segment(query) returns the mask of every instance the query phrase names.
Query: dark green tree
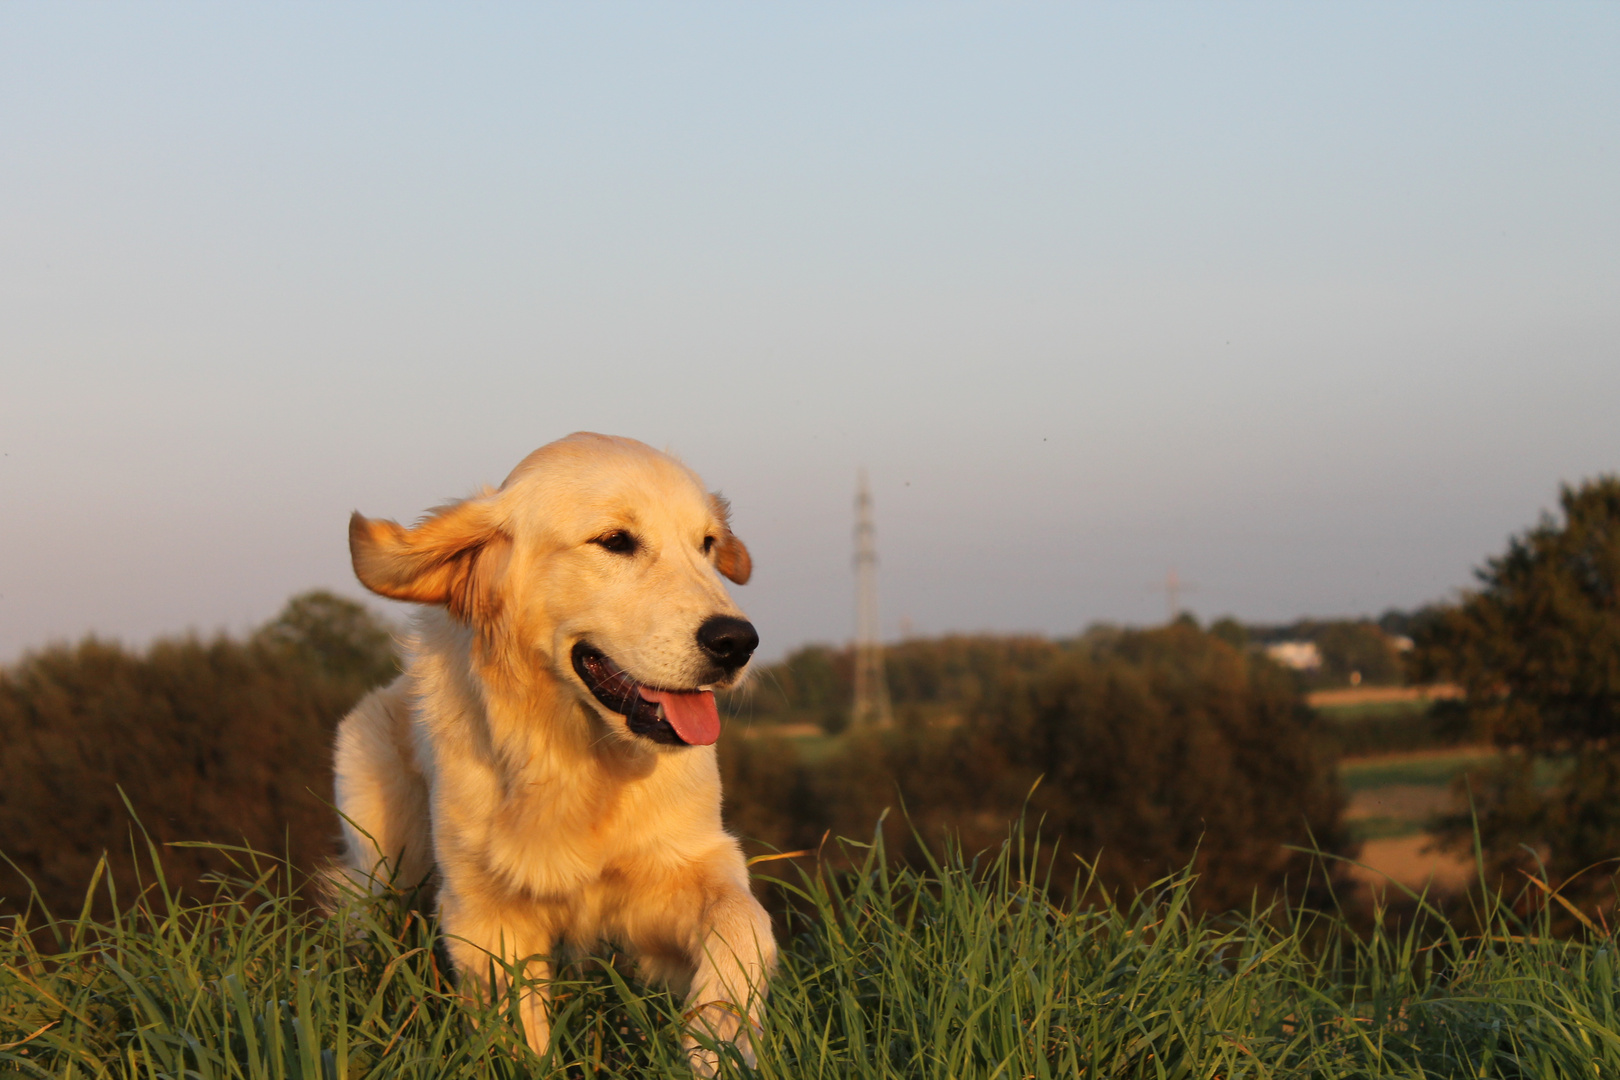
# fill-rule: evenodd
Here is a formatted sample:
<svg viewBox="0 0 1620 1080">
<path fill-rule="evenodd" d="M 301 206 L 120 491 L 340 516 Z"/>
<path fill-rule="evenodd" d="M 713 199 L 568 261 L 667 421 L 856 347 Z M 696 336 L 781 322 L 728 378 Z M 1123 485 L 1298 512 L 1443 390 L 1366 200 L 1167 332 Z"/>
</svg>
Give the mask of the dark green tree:
<svg viewBox="0 0 1620 1080">
<path fill-rule="evenodd" d="M 1370 685 L 1397 684 L 1402 676 L 1402 660 L 1390 636 L 1370 620 L 1336 620 L 1323 624 L 1315 638 L 1323 659 L 1322 676 L 1333 685 L 1351 682 L 1354 676 L 1359 676 L 1359 681 Z"/>
<path fill-rule="evenodd" d="M 1310 860 L 1288 849 L 1316 841 L 1329 851 L 1348 851 L 1339 822 L 1343 801 L 1330 761 L 1311 732 L 1312 719 L 1290 674 L 1182 620 L 1153 631 L 1127 631 L 1047 651 L 1034 672 L 1008 664 L 986 681 L 958 724 L 899 724 L 894 731 L 856 734 L 817 776 L 835 830 L 853 836 L 903 796 L 911 821 L 927 839 L 954 832 L 971 851 L 995 845 L 1026 804 L 1048 839 L 1061 844 L 1060 862 L 1073 870 L 1068 852 L 1095 861 L 1104 884 L 1129 891 L 1196 860 L 1200 876 L 1199 902 L 1216 909 L 1247 903 L 1256 888 L 1266 895 L 1287 880 L 1296 888 L 1304 883 Z M 896 833 L 894 849 L 918 854 Z"/>
<path fill-rule="evenodd" d="M 370 686 L 393 676 L 390 634 L 364 607 L 319 591 L 294 598 L 281 613 L 245 642 L 226 638 L 159 641 L 140 654 L 98 639 L 44 649 L 0 671 L 0 853 L 0 910 L 26 905 L 32 885 L 57 914 L 77 912 L 98 860 L 107 852 L 110 876 L 124 899 L 138 891 L 126 799 L 153 840 L 249 844 L 268 853 L 287 854 L 303 869 L 316 870 L 332 852 L 337 822 L 331 806 L 331 742 L 336 723 Z M 190 888 L 207 872 L 228 869 L 218 852 L 179 846 L 164 853 L 170 884 Z"/>
<path fill-rule="evenodd" d="M 890 698 L 898 710 L 912 704 L 926 714 L 959 713 L 962 705 L 982 695 L 985 687 L 1012 670 L 1028 672 L 1040 668 L 1061 646 L 1034 636 L 951 635 L 937 639 L 914 639 L 885 648 L 885 666 Z M 780 662 L 755 669 L 743 686 L 722 696 L 727 713 L 747 723 L 815 723 L 834 735 L 846 725 L 853 701 L 854 654 L 852 648 L 834 649 L 824 645 L 810 645 L 795 651 Z"/>
<path fill-rule="evenodd" d="M 1417 679 L 1455 681 L 1466 693 L 1457 706 L 1478 731 L 1505 751 L 1499 766 L 1475 783 L 1473 794 L 1482 841 L 1495 872 L 1532 868 L 1536 851 L 1556 880 L 1568 883 L 1565 895 L 1613 901 L 1614 858 L 1620 857 L 1620 571 L 1620 477 L 1606 475 L 1560 491 L 1561 519 L 1548 515 L 1477 572 L 1480 588 L 1418 626 L 1412 668 Z M 1460 817 L 1449 822 L 1448 835 L 1461 846 L 1472 842 L 1472 820 Z"/>
<path fill-rule="evenodd" d="M 324 590 L 312 590 L 291 598 L 278 615 L 255 634 L 257 643 L 285 652 L 289 657 L 328 677 L 366 688 L 390 682 L 399 672 L 391 630 L 365 605 Z"/>
<path fill-rule="evenodd" d="M 1246 649 L 1250 643 L 1250 632 L 1232 616 L 1225 616 L 1215 621 L 1211 626 L 1209 632 L 1216 637 L 1239 650 Z"/>
</svg>

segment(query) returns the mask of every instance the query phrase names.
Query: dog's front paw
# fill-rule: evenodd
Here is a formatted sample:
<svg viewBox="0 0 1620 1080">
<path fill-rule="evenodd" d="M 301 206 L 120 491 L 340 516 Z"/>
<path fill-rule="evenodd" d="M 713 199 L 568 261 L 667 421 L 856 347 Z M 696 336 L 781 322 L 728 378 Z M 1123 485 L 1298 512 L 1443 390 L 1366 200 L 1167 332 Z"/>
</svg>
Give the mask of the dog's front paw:
<svg viewBox="0 0 1620 1080">
<path fill-rule="evenodd" d="M 751 1069 L 757 1066 L 756 1054 L 747 1039 L 728 1044 L 719 1044 L 719 1049 L 714 1048 L 716 1044 L 705 1045 L 691 1035 L 682 1040 L 691 1069 L 695 1075 L 709 1080 L 718 1075 L 720 1060 L 725 1050 L 734 1048 L 743 1063 Z"/>
<path fill-rule="evenodd" d="M 718 1075 L 720 1058 L 729 1051 L 733 1051 L 750 1070 L 758 1065 L 753 1042 L 757 1027 L 753 1020 L 740 1015 L 736 1007 L 723 1004 L 713 1004 L 702 1009 L 689 1023 L 703 1036 L 690 1031 L 683 1039 L 683 1045 L 694 1074 L 707 1079 Z"/>
<path fill-rule="evenodd" d="M 719 1062 L 719 1054 L 716 1050 L 705 1047 L 688 1035 L 683 1041 L 689 1063 L 694 1075 L 709 1080 L 718 1074 Z"/>
</svg>

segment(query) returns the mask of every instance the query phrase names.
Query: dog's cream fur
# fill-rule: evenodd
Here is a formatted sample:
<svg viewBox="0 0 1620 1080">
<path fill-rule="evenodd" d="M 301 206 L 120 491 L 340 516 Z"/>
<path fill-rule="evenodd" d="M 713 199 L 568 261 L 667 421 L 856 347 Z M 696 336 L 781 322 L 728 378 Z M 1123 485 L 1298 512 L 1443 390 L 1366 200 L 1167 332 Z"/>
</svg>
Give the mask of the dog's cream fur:
<svg viewBox="0 0 1620 1080">
<path fill-rule="evenodd" d="M 663 746 L 628 731 L 624 718 L 595 700 L 570 663 L 571 649 L 583 639 L 640 682 L 673 690 L 735 682 L 736 674 L 716 676 L 693 640 L 698 626 L 713 616 L 741 617 L 719 577 L 745 582 L 751 570 L 748 552 L 730 531 L 726 505 L 682 464 L 635 441 L 580 432 L 525 458 L 500 488 L 438 510 L 412 529 L 354 515 L 350 545 L 359 580 L 381 595 L 420 602 L 400 679 L 367 697 L 343 722 L 336 737 L 336 798 L 345 823 L 342 874 L 363 891 L 435 880 L 444 938 L 465 992 L 478 997 L 504 993 L 504 966 L 540 980 L 518 996 L 528 1043 L 538 1053 L 548 1047 L 547 957 L 609 940 L 630 948 L 649 975 L 689 986 L 689 1016 L 706 1037 L 735 1044 L 748 1061 L 775 952 L 768 917 L 752 895 L 739 843 L 721 828 L 719 775 L 713 746 Z M 686 1045 L 700 1071 L 713 1071 L 715 1056 L 689 1034 Z M 617 553 L 600 542 L 620 531 L 639 542 L 634 554 Z"/>
</svg>

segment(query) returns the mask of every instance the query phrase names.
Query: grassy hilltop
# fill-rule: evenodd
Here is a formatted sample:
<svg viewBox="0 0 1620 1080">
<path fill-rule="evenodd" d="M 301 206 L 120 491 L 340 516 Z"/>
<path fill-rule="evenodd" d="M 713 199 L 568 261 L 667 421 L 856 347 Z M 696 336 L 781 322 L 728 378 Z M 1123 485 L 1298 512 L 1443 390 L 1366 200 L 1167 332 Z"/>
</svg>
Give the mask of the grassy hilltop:
<svg viewBox="0 0 1620 1080">
<path fill-rule="evenodd" d="M 1017 830 L 1009 841 L 973 860 L 954 852 L 919 871 L 891 868 L 875 846 L 847 845 L 853 868 L 834 874 L 807 860 L 762 865 L 790 903 L 757 1073 L 728 1059 L 724 1075 L 809 1078 L 1283 1077 L 1584 1078 L 1620 1075 L 1620 1015 L 1614 937 L 1592 925 L 1573 940 L 1550 937 L 1545 918 L 1496 902 L 1477 912 L 1484 932 L 1467 935 L 1437 916 L 1362 936 L 1335 918 L 1268 906 L 1217 917 L 1197 915 L 1191 875 L 1172 875 L 1136 897 L 1108 897 L 1082 874 L 1069 899 L 1055 904 L 1029 874 L 1042 860 Z M 226 884 L 206 903 L 173 899 L 158 876 L 133 908 L 109 922 L 32 920 L 0 933 L 0 1071 L 39 1077 L 553 1078 L 684 1076 L 676 1002 L 636 984 L 610 956 L 574 962 L 559 974 L 554 1052 L 537 1061 L 504 1016 L 460 1002 L 446 981 L 429 922 L 387 900 L 357 903 L 332 920 L 292 901 L 286 868 L 242 856 L 246 879 Z"/>
</svg>

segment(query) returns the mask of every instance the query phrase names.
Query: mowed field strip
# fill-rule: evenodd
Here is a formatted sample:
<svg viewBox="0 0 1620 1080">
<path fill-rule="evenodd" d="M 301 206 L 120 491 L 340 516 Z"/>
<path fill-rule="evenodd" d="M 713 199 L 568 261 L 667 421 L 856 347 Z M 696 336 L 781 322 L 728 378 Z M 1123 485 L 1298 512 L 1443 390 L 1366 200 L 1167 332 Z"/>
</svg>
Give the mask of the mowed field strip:
<svg viewBox="0 0 1620 1080">
<path fill-rule="evenodd" d="M 1488 747 L 1461 748 L 1353 758 L 1341 762 L 1340 777 L 1351 797 L 1344 818 L 1353 832 L 1364 840 L 1351 878 L 1378 892 L 1391 881 L 1418 891 L 1428 887 L 1447 893 L 1464 888 L 1475 876 L 1473 859 L 1460 852 L 1439 849 L 1427 827 L 1435 817 L 1459 811 L 1464 805 L 1453 785 L 1457 775 L 1490 762 L 1496 754 Z"/>
</svg>

